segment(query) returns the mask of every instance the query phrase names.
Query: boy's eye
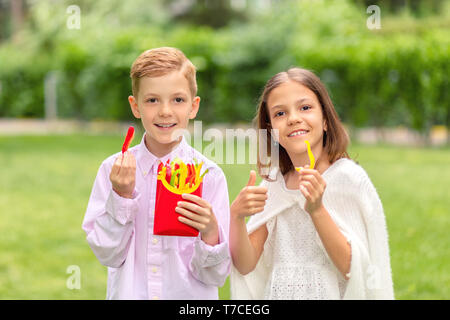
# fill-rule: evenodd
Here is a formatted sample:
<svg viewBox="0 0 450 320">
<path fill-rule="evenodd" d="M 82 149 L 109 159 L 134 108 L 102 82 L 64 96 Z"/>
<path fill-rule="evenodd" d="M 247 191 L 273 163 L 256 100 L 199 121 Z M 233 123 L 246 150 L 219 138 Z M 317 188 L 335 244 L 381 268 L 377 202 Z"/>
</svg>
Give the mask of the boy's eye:
<svg viewBox="0 0 450 320">
<path fill-rule="evenodd" d="M 175 101 L 178 103 L 184 102 L 184 99 L 180 97 L 176 97 L 178 98 L 175 98 Z"/>
<path fill-rule="evenodd" d="M 147 102 L 152 103 L 156 103 L 157 101 L 157 99 L 155 98 L 151 98 L 147 99 Z"/>
</svg>

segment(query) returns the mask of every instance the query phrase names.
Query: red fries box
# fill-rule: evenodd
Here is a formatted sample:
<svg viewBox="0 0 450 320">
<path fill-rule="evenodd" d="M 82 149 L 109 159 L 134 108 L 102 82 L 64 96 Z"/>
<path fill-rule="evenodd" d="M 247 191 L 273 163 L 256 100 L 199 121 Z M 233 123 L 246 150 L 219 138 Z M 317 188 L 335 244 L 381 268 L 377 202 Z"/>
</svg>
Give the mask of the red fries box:
<svg viewBox="0 0 450 320">
<path fill-rule="evenodd" d="M 203 162 L 197 163 L 196 158 L 194 163 L 185 164 L 181 159 L 177 158 L 170 162 L 170 158 L 164 165 L 161 161 L 158 167 L 157 184 L 155 210 L 153 234 L 157 235 L 174 236 L 182 236 L 195 237 L 199 234 L 198 230 L 179 221 L 178 217 L 183 216 L 175 211 L 178 201 L 189 201 L 182 198 L 182 194 L 186 193 L 196 195 L 202 197 L 203 177 L 207 172 L 207 169 L 201 176 L 200 173 Z"/>
</svg>

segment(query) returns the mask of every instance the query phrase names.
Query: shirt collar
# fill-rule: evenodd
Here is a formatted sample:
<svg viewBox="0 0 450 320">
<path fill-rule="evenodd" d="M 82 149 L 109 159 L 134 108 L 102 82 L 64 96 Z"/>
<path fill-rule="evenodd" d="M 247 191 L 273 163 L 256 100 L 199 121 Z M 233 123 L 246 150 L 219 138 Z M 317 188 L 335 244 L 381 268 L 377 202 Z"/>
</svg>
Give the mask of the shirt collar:
<svg viewBox="0 0 450 320">
<path fill-rule="evenodd" d="M 146 176 L 152 169 L 156 170 L 155 164 L 158 165 L 160 161 L 164 163 L 169 159 L 173 160 L 176 156 L 182 159 L 188 154 L 188 148 L 189 146 L 186 141 L 186 139 L 182 134 L 182 138 L 180 142 L 171 152 L 166 155 L 162 157 L 158 157 L 150 152 L 147 148 L 145 142 L 146 133 L 144 131 L 144 134 L 139 145 L 136 157 L 138 165 L 140 169 L 143 176 Z"/>
</svg>

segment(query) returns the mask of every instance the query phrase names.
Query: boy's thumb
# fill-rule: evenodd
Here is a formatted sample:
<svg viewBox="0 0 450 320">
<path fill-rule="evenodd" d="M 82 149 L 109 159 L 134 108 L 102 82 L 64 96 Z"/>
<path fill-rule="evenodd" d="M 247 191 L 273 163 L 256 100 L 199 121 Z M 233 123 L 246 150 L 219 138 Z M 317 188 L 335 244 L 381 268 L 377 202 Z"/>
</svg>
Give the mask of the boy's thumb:
<svg viewBox="0 0 450 320">
<path fill-rule="evenodd" d="M 247 186 L 254 186 L 256 181 L 256 172 L 253 170 L 250 171 L 250 176 L 248 181 Z"/>
</svg>

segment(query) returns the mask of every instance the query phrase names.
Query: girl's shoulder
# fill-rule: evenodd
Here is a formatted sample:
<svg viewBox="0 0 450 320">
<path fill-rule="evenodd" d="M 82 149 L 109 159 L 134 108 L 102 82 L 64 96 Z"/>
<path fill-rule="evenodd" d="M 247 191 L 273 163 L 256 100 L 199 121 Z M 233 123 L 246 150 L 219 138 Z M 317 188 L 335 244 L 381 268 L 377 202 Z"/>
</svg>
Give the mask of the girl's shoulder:
<svg viewBox="0 0 450 320">
<path fill-rule="evenodd" d="M 357 187 L 364 183 L 370 182 L 370 178 L 365 170 L 362 166 L 351 159 L 346 158 L 342 158 L 335 161 L 322 175 L 327 182 L 329 184 L 348 187 L 352 186 Z"/>
</svg>

